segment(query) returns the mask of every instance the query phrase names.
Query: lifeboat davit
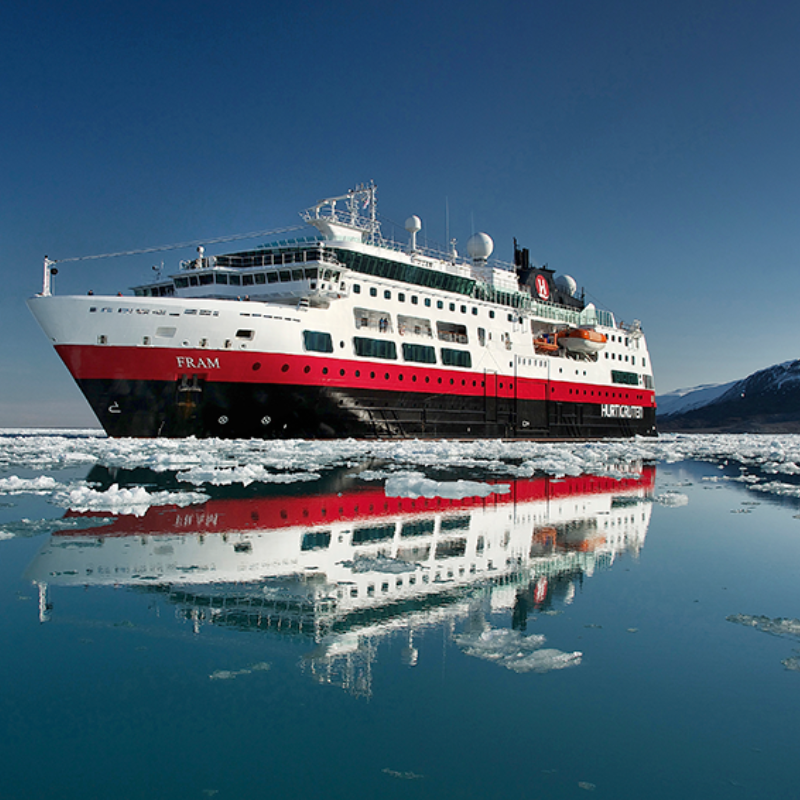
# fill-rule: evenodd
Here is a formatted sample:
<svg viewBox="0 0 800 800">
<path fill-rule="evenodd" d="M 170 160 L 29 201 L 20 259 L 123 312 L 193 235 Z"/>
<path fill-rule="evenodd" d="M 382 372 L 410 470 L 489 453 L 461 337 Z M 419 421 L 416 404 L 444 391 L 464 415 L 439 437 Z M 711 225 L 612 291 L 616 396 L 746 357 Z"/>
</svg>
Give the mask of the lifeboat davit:
<svg viewBox="0 0 800 800">
<path fill-rule="evenodd" d="M 607 340 L 606 335 L 598 332 L 590 328 L 570 328 L 558 333 L 558 344 L 569 352 L 590 353 L 596 353 L 605 347 Z"/>
</svg>

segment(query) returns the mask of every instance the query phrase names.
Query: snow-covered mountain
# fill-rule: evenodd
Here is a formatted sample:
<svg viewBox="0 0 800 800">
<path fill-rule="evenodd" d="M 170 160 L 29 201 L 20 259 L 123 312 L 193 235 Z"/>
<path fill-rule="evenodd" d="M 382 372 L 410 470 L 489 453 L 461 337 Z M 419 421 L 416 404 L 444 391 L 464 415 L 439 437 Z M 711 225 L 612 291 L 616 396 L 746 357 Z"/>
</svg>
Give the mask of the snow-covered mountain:
<svg viewBox="0 0 800 800">
<path fill-rule="evenodd" d="M 723 384 L 706 384 L 695 387 L 675 390 L 657 397 L 657 415 L 666 416 L 683 413 L 708 404 L 712 402 L 734 385 L 736 381 Z"/>
<path fill-rule="evenodd" d="M 657 398 L 659 429 L 664 430 L 721 430 L 735 432 L 800 431 L 800 359 L 782 363 L 756 372 L 741 380 L 719 385 L 705 385 L 690 389 L 674 391 Z"/>
</svg>

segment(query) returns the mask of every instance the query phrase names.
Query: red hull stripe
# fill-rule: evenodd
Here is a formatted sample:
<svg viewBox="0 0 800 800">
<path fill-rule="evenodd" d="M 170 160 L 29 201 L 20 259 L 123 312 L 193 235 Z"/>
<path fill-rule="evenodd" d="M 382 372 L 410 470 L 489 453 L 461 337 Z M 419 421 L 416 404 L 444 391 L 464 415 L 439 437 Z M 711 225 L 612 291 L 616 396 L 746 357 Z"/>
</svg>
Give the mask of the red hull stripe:
<svg viewBox="0 0 800 800">
<path fill-rule="evenodd" d="M 647 465 L 639 476 L 621 479 L 589 475 L 559 479 L 544 477 L 523 481 L 509 481 L 511 492 L 493 494 L 486 498 L 474 497 L 459 499 L 386 497 L 383 487 L 334 494 L 253 499 L 225 499 L 211 500 L 202 505 L 180 508 L 173 506 L 151 508 L 141 517 L 127 515 L 118 517 L 108 526 L 93 529 L 56 531 L 53 535 L 60 537 L 82 536 L 169 535 L 254 530 L 272 530 L 298 526 L 309 527 L 354 521 L 366 522 L 399 514 L 414 515 L 546 500 L 629 491 L 639 489 L 650 491 L 654 487 L 655 469 Z M 67 512 L 66 516 L 71 518 L 107 516 L 97 512 Z"/>
<path fill-rule="evenodd" d="M 57 345 L 56 349 L 75 380 L 177 381 L 184 375 L 197 375 L 209 382 L 257 384 L 262 383 L 361 389 L 367 388 L 398 392 L 449 393 L 467 396 L 492 396 L 525 400 L 545 400 L 605 404 L 623 404 L 648 407 L 655 406 L 655 392 L 637 387 L 612 386 L 563 380 L 558 382 L 455 369 L 447 369 L 390 361 L 360 361 L 308 354 L 292 355 L 239 351 L 74 345 Z"/>
</svg>

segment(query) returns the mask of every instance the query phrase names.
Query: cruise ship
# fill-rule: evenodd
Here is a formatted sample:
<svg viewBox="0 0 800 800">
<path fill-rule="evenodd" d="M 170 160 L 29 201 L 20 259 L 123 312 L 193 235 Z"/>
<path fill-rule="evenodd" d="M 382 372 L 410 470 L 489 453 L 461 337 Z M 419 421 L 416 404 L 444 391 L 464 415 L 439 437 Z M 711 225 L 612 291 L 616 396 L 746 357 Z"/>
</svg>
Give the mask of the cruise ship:
<svg viewBox="0 0 800 800">
<path fill-rule="evenodd" d="M 625 324 L 585 299 L 573 278 L 532 262 L 528 250 L 514 243 L 513 264 L 492 259 L 494 244 L 487 234 L 477 233 L 468 240 L 466 258 L 452 245 L 447 253 L 420 245 L 421 220 L 412 214 L 405 223 L 409 240 L 399 243 L 382 236 L 374 183 L 320 201 L 301 215 L 314 235 L 274 242 L 241 252 L 208 256 L 203 246 L 173 274 L 133 288 L 133 296 L 53 295 L 51 278 L 58 262 L 45 257 L 43 290 L 27 303 L 109 436 L 263 438 L 484 438 L 573 439 L 656 435 L 653 370 L 640 322 Z"/>
</svg>

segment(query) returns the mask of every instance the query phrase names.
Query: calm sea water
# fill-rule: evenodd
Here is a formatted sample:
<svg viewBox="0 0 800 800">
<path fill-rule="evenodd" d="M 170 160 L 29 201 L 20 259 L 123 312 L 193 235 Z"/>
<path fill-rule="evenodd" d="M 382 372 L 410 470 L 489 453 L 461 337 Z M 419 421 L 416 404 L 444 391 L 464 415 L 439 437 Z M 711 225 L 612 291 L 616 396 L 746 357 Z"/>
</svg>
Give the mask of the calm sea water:
<svg viewBox="0 0 800 800">
<path fill-rule="evenodd" d="M 5 464 L 0 509 L 1 658 L 0 663 L 1 797 L 238 798 L 327 797 L 600 798 L 795 797 L 800 710 L 800 510 L 795 500 L 749 491 L 736 463 L 696 462 L 637 464 L 612 476 L 502 476 L 497 469 L 453 467 L 398 477 L 376 462 L 337 464 L 301 481 L 180 484 L 175 471 L 57 461 L 43 466 Z M 87 502 L 86 487 L 106 498 L 142 489 L 166 501 L 112 514 Z M 31 481 L 51 475 L 59 486 L 13 494 L 11 480 Z M 204 501 L 183 506 L 179 491 L 204 491 Z M 419 497 L 424 475 L 444 497 Z M 53 505 L 64 486 L 74 501 Z"/>
</svg>

